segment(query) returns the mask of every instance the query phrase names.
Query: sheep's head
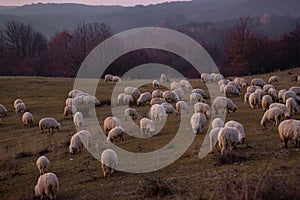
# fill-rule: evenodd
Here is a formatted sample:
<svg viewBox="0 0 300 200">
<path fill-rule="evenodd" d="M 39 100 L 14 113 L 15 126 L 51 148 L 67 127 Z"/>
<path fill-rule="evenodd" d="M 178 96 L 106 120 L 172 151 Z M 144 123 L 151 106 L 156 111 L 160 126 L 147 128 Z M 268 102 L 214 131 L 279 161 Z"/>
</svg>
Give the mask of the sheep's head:
<svg viewBox="0 0 300 200">
<path fill-rule="evenodd" d="M 57 123 L 56 127 L 55 127 L 59 132 L 61 130 L 61 126 L 60 123 Z"/>
</svg>

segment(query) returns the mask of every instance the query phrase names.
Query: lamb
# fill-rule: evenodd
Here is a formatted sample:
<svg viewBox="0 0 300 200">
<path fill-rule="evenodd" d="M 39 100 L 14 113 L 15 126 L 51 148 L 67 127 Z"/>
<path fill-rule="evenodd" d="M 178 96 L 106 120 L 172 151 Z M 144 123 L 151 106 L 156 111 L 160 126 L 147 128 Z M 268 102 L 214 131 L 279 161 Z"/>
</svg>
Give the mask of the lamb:
<svg viewBox="0 0 300 200">
<path fill-rule="evenodd" d="M 227 97 L 228 96 L 235 95 L 235 96 L 239 96 L 240 94 L 239 90 L 235 87 L 231 85 L 228 85 L 224 86 L 224 91 Z"/>
<path fill-rule="evenodd" d="M 279 90 L 278 94 L 278 98 L 279 102 L 283 102 L 283 98 L 284 94 L 287 90 L 286 89 L 283 89 Z"/>
<path fill-rule="evenodd" d="M 91 137 L 91 135 L 89 131 L 85 130 L 81 130 L 74 134 L 71 138 L 69 148 L 69 152 L 73 154 L 73 155 L 78 151 L 82 151 L 84 145 L 89 146 L 89 141 Z"/>
<path fill-rule="evenodd" d="M 295 95 L 300 95 L 300 87 L 298 86 L 294 86 L 290 88 L 289 87 L 289 91 L 293 91 L 297 94 Z"/>
<path fill-rule="evenodd" d="M 167 82 L 167 78 L 165 74 L 161 74 L 160 78 L 160 82 L 163 82 L 161 83 Z"/>
<path fill-rule="evenodd" d="M 283 112 L 280 108 L 276 107 L 272 108 L 271 108 L 265 112 L 260 123 L 261 123 L 262 126 L 266 126 L 267 123 L 270 123 L 275 122 L 276 126 L 279 124 L 282 119 L 284 113 Z"/>
<path fill-rule="evenodd" d="M 191 123 L 192 130 L 194 134 L 197 134 L 202 132 L 202 129 L 205 125 L 207 120 L 206 119 L 205 115 L 201 113 L 194 113 L 191 118 L 190 121 L 190 125 Z"/>
<path fill-rule="evenodd" d="M 280 123 L 278 127 L 279 134 L 280 140 L 283 146 L 283 147 L 288 148 L 287 144 L 288 140 L 293 140 L 296 142 L 295 147 L 298 148 L 300 144 L 299 145 L 300 137 L 300 120 L 290 119 L 289 120 L 285 120 Z"/>
<path fill-rule="evenodd" d="M 83 123 L 83 114 L 82 113 L 78 111 L 78 112 L 75 113 L 73 119 L 73 120 L 75 127 L 79 128 L 82 127 Z"/>
<path fill-rule="evenodd" d="M 106 75 L 105 75 L 104 79 L 104 83 L 113 82 L 113 75 L 109 74 L 108 74 Z"/>
<path fill-rule="evenodd" d="M 273 102 L 273 100 L 271 96 L 269 95 L 264 95 L 262 99 L 261 106 L 262 104 L 263 111 L 265 111 L 269 109 L 270 104 L 274 103 Z"/>
<path fill-rule="evenodd" d="M 18 113 L 20 112 L 21 113 L 25 112 L 26 108 L 26 105 L 23 103 L 19 103 L 16 105 L 15 112 Z"/>
<path fill-rule="evenodd" d="M 221 156 L 224 156 L 227 151 L 233 151 L 238 143 L 239 142 L 238 137 L 238 131 L 236 128 L 232 127 L 223 127 L 218 133 L 218 141 L 219 147 L 221 151 Z"/>
<path fill-rule="evenodd" d="M 244 144 L 246 139 L 245 131 L 243 125 L 240 123 L 236 121 L 232 120 L 227 122 L 226 122 L 224 126 L 225 127 L 233 127 L 237 129 L 238 131 L 238 141 L 242 144 Z"/>
<path fill-rule="evenodd" d="M 125 121 L 127 121 L 127 118 L 130 117 L 134 120 L 136 120 L 138 118 L 138 114 L 136 110 L 137 109 L 131 108 L 126 108 L 124 112 L 125 116 Z"/>
<path fill-rule="evenodd" d="M 202 95 L 197 93 L 192 93 L 190 96 L 190 103 L 194 104 L 198 102 L 205 102 L 205 101 Z"/>
<path fill-rule="evenodd" d="M 227 110 L 228 114 L 229 112 L 230 111 L 235 112 L 237 109 L 236 105 L 233 103 L 231 99 L 224 97 L 219 96 L 215 98 L 213 102 L 212 108 L 214 109 L 215 113 L 218 113 L 219 111 L 224 112 L 224 110 Z"/>
<path fill-rule="evenodd" d="M 180 113 L 181 115 L 183 110 L 184 111 L 185 109 L 186 113 L 189 113 L 189 107 L 185 101 L 178 101 L 176 104 L 176 111 Z"/>
<path fill-rule="evenodd" d="M 149 137 L 155 135 L 156 131 L 156 129 L 154 121 L 150 119 L 146 118 L 142 118 L 139 123 L 140 125 L 140 129 L 143 136 L 144 137 Z"/>
<path fill-rule="evenodd" d="M 288 108 L 290 112 L 291 113 L 295 114 L 299 112 L 299 109 L 298 109 L 296 101 L 291 97 L 286 100 L 286 105 Z"/>
<path fill-rule="evenodd" d="M 290 117 L 290 112 L 287 106 L 283 104 L 279 103 L 272 103 L 269 107 L 269 109 L 276 107 L 280 108 L 283 112 L 286 119 L 289 119 Z"/>
<path fill-rule="evenodd" d="M 163 91 L 159 90 L 154 90 L 152 93 L 152 98 L 163 98 Z"/>
<path fill-rule="evenodd" d="M 38 169 L 40 173 L 40 175 L 42 175 L 48 172 L 48 167 L 49 169 L 50 162 L 46 156 L 41 156 L 37 159 L 36 164 Z"/>
<path fill-rule="evenodd" d="M 107 117 L 104 121 L 104 129 L 103 127 L 104 132 L 106 135 L 107 137 L 108 132 L 112 129 L 116 127 L 120 127 L 121 126 L 121 122 L 120 121 L 117 117 L 111 116 L 112 117 Z"/>
<path fill-rule="evenodd" d="M 108 134 L 107 139 L 107 141 L 109 141 L 113 143 L 115 143 L 116 139 L 119 138 L 120 138 L 120 141 L 124 141 L 124 131 L 122 127 L 116 127 L 112 129 L 111 129 Z"/>
<path fill-rule="evenodd" d="M 212 127 L 213 129 L 219 127 L 224 127 L 224 121 L 220 118 L 215 118 L 212 122 Z"/>
<path fill-rule="evenodd" d="M 127 95 L 125 94 L 123 98 L 123 105 L 127 106 L 132 105 L 133 105 L 134 99 L 131 95 Z"/>
<path fill-rule="evenodd" d="M 150 102 L 150 106 L 152 106 L 156 104 L 168 103 L 167 102 L 164 98 L 152 98 Z"/>
<path fill-rule="evenodd" d="M 35 191 L 35 195 L 36 197 L 40 197 L 42 199 L 49 198 L 50 200 L 55 199 L 56 199 L 56 196 L 59 190 L 59 184 L 57 176 L 53 173 L 49 172 L 40 176 L 34 190 Z"/>
<path fill-rule="evenodd" d="M 150 118 L 154 120 L 155 121 L 166 121 L 167 116 L 165 108 L 162 105 L 156 104 L 152 106 L 151 105 L 150 114 Z"/>
<path fill-rule="evenodd" d="M 177 95 L 174 91 L 166 91 L 164 92 L 163 93 L 163 97 L 167 102 L 172 103 L 177 103 L 175 102 L 179 101 L 179 97 Z"/>
<path fill-rule="evenodd" d="M 158 88 L 160 87 L 160 84 L 158 80 L 153 80 L 152 84 L 152 88 L 155 88 L 153 89 Z"/>
<path fill-rule="evenodd" d="M 257 108 L 260 104 L 260 95 L 258 93 L 254 92 L 255 93 L 251 93 L 249 97 L 249 103 L 251 108 L 253 109 Z"/>
<path fill-rule="evenodd" d="M 264 80 L 260 78 L 253 78 L 251 81 L 251 85 L 253 85 L 262 87 L 264 87 L 262 86 L 266 84 Z"/>
<path fill-rule="evenodd" d="M 194 109 L 195 113 L 198 112 L 202 113 L 207 117 L 205 118 L 210 118 L 211 112 L 210 106 L 208 104 L 200 102 L 199 102 L 194 105 Z"/>
<path fill-rule="evenodd" d="M 210 136 L 209 134 L 210 138 L 210 150 L 212 153 L 212 154 L 214 153 L 213 150 L 214 147 L 217 147 L 218 143 L 218 137 L 219 131 L 223 128 L 221 127 L 215 127 L 217 128 L 213 128 L 210 132 Z"/>
<path fill-rule="evenodd" d="M 118 156 L 116 152 L 113 150 L 111 149 L 107 149 L 103 151 L 101 155 L 101 164 L 104 177 L 105 179 L 108 174 L 110 174 L 112 177 L 112 175 L 114 171 L 118 166 Z"/>
<path fill-rule="evenodd" d="M 29 127 L 33 125 L 34 121 L 33 119 L 33 115 L 29 112 L 25 112 L 22 116 L 22 118 L 23 126 L 27 126 Z"/>
<path fill-rule="evenodd" d="M 118 76 L 113 76 L 113 78 L 112 82 L 117 83 L 121 83 L 121 78 Z"/>
<path fill-rule="evenodd" d="M 7 110 L 4 105 L 0 104 L 0 112 L 1 116 L 6 116 L 7 114 Z"/>
<path fill-rule="evenodd" d="M 185 80 L 180 80 L 180 82 L 179 82 L 182 88 L 187 91 L 191 91 L 192 89 L 192 87 L 189 81 Z"/>
<path fill-rule="evenodd" d="M 52 118 L 42 118 L 39 122 L 39 128 L 42 134 L 44 131 L 44 129 L 48 129 L 48 131 L 49 133 L 51 129 L 53 133 L 54 131 L 54 129 L 61 130 L 61 126 L 60 123 L 57 122 L 56 119 Z"/>
<path fill-rule="evenodd" d="M 279 76 L 275 75 L 273 76 L 271 76 L 268 81 L 269 84 L 276 83 L 278 83 L 280 79 L 279 80 Z"/>
<path fill-rule="evenodd" d="M 72 116 L 77 112 L 77 108 L 75 106 L 71 105 L 72 106 L 65 106 L 63 114 L 63 118 L 66 119 L 68 118 L 68 116 L 74 117 Z"/>
<path fill-rule="evenodd" d="M 143 92 L 137 100 L 137 104 L 138 106 L 145 105 L 146 103 L 151 101 L 152 96 L 150 92 L 144 92 L 144 94 Z"/>
<path fill-rule="evenodd" d="M 202 95 L 202 96 L 204 99 L 207 98 L 207 94 L 206 93 L 203 89 L 197 88 L 195 89 L 194 90 L 193 88 L 192 93 L 197 93 L 201 95 Z"/>
<path fill-rule="evenodd" d="M 16 99 L 14 102 L 14 109 L 16 109 L 16 105 L 19 103 L 23 103 L 23 100 L 19 99 Z"/>
<path fill-rule="evenodd" d="M 300 102 L 300 99 L 299 98 L 294 91 L 286 91 L 283 95 L 283 103 L 286 103 L 286 100 L 291 97 L 295 99 L 294 100 L 298 103 Z"/>
<path fill-rule="evenodd" d="M 179 113 L 180 112 L 176 111 L 176 109 L 169 103 L 163 103 L 161 104 L 165 109 L 167 114 L 175 114 L 176 117 Z"/>
</svg>

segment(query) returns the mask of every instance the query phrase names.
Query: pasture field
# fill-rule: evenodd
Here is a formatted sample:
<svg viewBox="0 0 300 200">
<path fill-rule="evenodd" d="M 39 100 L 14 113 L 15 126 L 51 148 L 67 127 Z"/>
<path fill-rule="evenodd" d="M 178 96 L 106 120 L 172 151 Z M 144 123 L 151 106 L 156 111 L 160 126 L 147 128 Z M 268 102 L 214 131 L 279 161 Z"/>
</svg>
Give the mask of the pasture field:
<svg viewBox="0 0 300 200">
<path fill-rule="evenodd" d="M 72 155 L 68 152 L 68 146 L 71 136 L 77 132 L 71 119 L 63 119 L 63 111 L 68 92 L 73 88 L 74 78 L 17 77 L 0 77 L 0 101 L 8 110 L 7 117 L 1 117 L 0 128 L 0 199 L 33 199 L 33 190 L 39 176 L 39 172 L 36 166 L 36 160 L 41 155 L 46 155 L 51 163 L 49 170 L 57 175 L 60 185 L 60 189 L 57 198 L 61 200 L 100 199 L 300 199 L 300 151 L 289 142 L 289 148 L 285 149 L 281 147 L 276 126 L 262 127 L 260 121 L 263 115 L 262 108 L 250 109 L 250 105 L 244 105 L 243 100 L 244 90 L 239 97 L 230 97 L 237 106 L 237 112 L 226 114 L 226 121 L 235 120 L 243 124 L 247 139 L 247 144 L 239 145 L 235 151 L 224 159 L 220 159 L 220 153 L 209 154 L 201 160 L 198 156 L 199 150 L 207 130 L 210 119 L 202 133 L 197 135 L 189 148 L 178 160 L 166 167 L 154 172 L 137 174 L 118 171 L 111 177 L 103 178 L 100 162 L 85 151 Z M 150 152 L 166 145 L 175 135 L 181 118 L 170 114 L 164 128 L 156 136 L 146 139 L 136 138 L 126 135 L 123 142 L 117 141 L 118 146 L 132 152 Z M 97 89 L 96 97 L 101 101 L 101 106 L 96 108 L 98 120 L 102 127 L 105 118 L 111 115 L 110 99 L 114 84 L 105 85 L 101 79 Z M 267 81 L 270 76 L 275 74 L 280 77 L 280 82 L 275 84 L 277 90 L 297 85 L 295 77 L 300 74 L 300 67 L 286 71 L 245 77 L 248 83 L 254 77 L 259 77 Z M 21 114 L 15 114 L 13 107 L 13 101 L 20 97 L 27 106 L 27 110 L 33 114 L 35 122 L 32 128 L 23 127 L 21 120 Z M 62 130 L 53 134 L 45 133 L 41 134 L 38 127 L 38 121 L 44 117 L 54 117 L 62 124 Z M 190 80 L 192 87 L 208 89 L 198 78 Z M 134 106 L 142 116 L 146 116 L 150 105 L 141 107 Z M 153 90 L 150 84 L 140 87 L 141 92 Z M 300 119 L 300 113 L 291 117 L 295 119 Z M 134 87 L 134 79 L 131 83 Z M 210 98 L 206 101 L 210 103 Z"/>
</svg>

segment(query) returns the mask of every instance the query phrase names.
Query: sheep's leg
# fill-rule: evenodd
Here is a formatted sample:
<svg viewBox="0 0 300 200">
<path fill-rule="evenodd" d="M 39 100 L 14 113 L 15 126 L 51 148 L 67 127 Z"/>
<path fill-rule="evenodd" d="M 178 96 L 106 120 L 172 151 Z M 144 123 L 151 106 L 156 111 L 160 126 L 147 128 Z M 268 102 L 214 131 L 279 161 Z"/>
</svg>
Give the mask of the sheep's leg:
<svg viewBox="0 0 300 200">
<path fill-rule="evenodd" d="M 287 138 L 284 138 L 284 147 L 287 148 L 288 148 L 287 144 L 288 140 Z"/>
<path fill-rule="evenodd" d="M 296 143 L 295 147 L 298 148 L 299 146 L 299 141 L 300 140 L 296 139 Z"/>
</svg>

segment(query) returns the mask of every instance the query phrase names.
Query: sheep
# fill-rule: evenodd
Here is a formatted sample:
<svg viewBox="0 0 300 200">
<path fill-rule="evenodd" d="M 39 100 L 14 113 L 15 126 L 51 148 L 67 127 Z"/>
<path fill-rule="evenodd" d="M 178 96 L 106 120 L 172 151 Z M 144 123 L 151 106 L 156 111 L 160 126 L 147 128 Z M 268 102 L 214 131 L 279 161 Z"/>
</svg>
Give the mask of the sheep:
<svg viewBox="0 0 300 200">
<path fill-rule="evenodd" d="M 197 93 L 192 93 L 190 96 L 190 103 L 194 104 L 198 102 L 205 102 L 205 101 L 202 95 Z"/>
<path fill-rule="evenodd" d="M 278 94 L 278 98 L 279 102 L 283 102 L 283 98 L 284 94 L 287 90 L 286 89 L 283 89 L 279 90 Z"/>
<path fill-rule="evenodd" d="M 217 84 L 219 86 L 223 84 L 226 85 L 231 81 L 227 79 L 221 79 L 223 80 L 219 80 Z"/>
<path fill-rule="evenodd" d="M 78 128 L 82 127 L 83 123 L 83 114 L 82 113 L 78 111 L 78 113 L 77 111 L 74 115 L 73 120 L 75 127 L 79 127 Z"/>
<path fill-rule="evenodd" d="M 124 103 L 124 99 L 125 95 L 126 94 L 122 93 L 118 95 L 117 100 L 117 105 L 122 106 Z"/>
<path fill-rule="evenodd" d="M 269 109 L 276 107 L 280 108 L 283 112 L 286 119 L 289 119 L 290 117 L 290 112 L 287 106 L 283 104 L 279 103 L 272 103 L 269 107 Z"/>
<path fill-rule="evenodd" d="M 7 114 L 7 110 L 4 105 L 0 104 L 0 113 L 2 117 L 6 116 Z"/>
<path fill-rule="evenodd" d="M 184 91 L 181 89 L 174 89 L 176 90 L 172 90 L 177 96 L 179 100 L 183 99 L 184 95 Z"/>
<path fill-rule="evenodd" d="M 272 97 L 272 99 L 274 102 L 278 100 L 278 97 L 277 90 L 273 88 L 271 88 L 268 90 L 268 94 Z"/>
<path fill-rule="evenodd" d="M 199 102 L 194 105 L 194 109 L 195 113 L 198 112 L 202 113 L 207 117 L 205 118 L 210 118 L 211 112 L 210 106 L 208 104 L 200 102 Z"/>
<path fill-rule="evenodd" d="M 285 120 L 280 123 L 278 127 L 278 129 L 280 140 L 283 146 L 283 147 L 288 148 L 287 144 L 288 140 L 293 140 L 296 142 L 295 147 L 298 148 L 300 144 L 299 145 L 300 137 L 300 120 L 290 119 L 289 120 Z"/>
<path fill-rule="evenodd" d="M 194 113 L 191 118 L 190 121 L 190 125 L 191 123 L 192 130 L 194 134 L 197 134 L 202 132 L 202 129 L 205 125 L 207 120 L 206 119 L 205 115 L 201 113 Z"/>
<path fill-rule="evenodd" d="M 131 95 L 127 95 L 125 94 L 123 98 L 123 105 L 130 106 L 128 105 L 133 105 L 134 99 Z"/>
<path fill-rule="evenodd" d="M 49 169 L 50 162 L 46 156 L 41 156 L 37 159 L 36 164 L 38 169 L 40 173 L 40 175 L 42 175 L 48 172 L 48 167 Z"/>
<path fill-rule="evenodd" d="M 180 112 L 176 111 L 176 109 L 169 103 L 162 103 L 161 105 L 164 107 L 167 114 L 175 114 L 176 117 L 179 113 Z"/>
<path fill-rule="evenodd" d="M 152 106 L 151 105 L 150 112 L 150 118 L 154 120 L 155 121 L 166 121 L 167 116 L 165 108 L 162 105 L 156 104 Z"/>
<path fill-rule="evenodd" d="M 273 102 L 273 100 L 271 96 L 269 95 L 264 95 L 262 99 L 261 105 L 263 109 L 263 111 L 265 111 L 269 109 L 270 104 L 274 103 Z"/>
<path fill-rule="evenodd" d="M 86 146 L 89 146 L 89 141 L 91 137 L 91 135 L 89 131 L 85 130 L 81 130 L 74 134 L 71 138 L 69 148 L 69 152 L 73 154 L 73 155 L 78 151 L 82 151 L 83 147 L 85 142 Z"/>
<path fill-rule="evenodd" d="M 71 119 L 76 112 L 77 112 L 77 108 L 75 106 L 71 105 L 72 106 L 65 106 L 63 114 L 63 118 L 66 119 L 67 119 L 70 114 L 71 117 Z"/>
<path fill-rule="evenodd" d="M 160 82 L 163 82 L 161 83 L 167 82 L 167 78 L 165 74 L 161 74 L 160 78 Z"/>
<path fill-rule="evenodd" d="M 152 98 L 163 98 L 163 91 L 159 90 L 154 90 L 152 93 Z"/>
<path fill-rule="evenodd" d="M 223 127 L 218 133 L 218 144 L 221 151 L 221 156 L 224 156 L 227 151 L 233 151 L 238 143 L 239 142 L 238 137 L 238 131 L 236 128 L 232 127 Z"/>
<path fill-rule="evenodd" d="M 29 112 L 25 112 L 22 116 L 22 118 L 23 126 L 27 126 L 29 127 L 33 125 L 34 121 L 33 119 L 33 115 Z"/>
<path fill-rule="evenodd" d="M 260 95 L 258 93 L 254 92 L 255 93 L 251 93 L 249 97 L 249 103 L 251 108 L 253 109 L 257 108 L 260 104 Z"/>
<path fill-rule="evenodd" d="M 225 94 L 225 88 L 227 84 L 221 84 L 219 87 L 219 91 L 221 94 Z"/>
<path fill-rule="evenodd" d="M 300 76 L 298 76 L 297 79 L 297 85 L 300 85 Z"/>
<path fill-rule="evenodd" d="M 138 106 L 145 105 L 146 103 L 151 101 L 152 96 L 150 92 L 144 92 L 144 94 L 143 92 L 137 100 L 137 104 Z"/>
<path fill-rule="evenodd" d="M 239 84 L 232 81 L 229 81 L 227 85 L 232 86 L 235 88 L 240 92 L 241 90 L 241 86 Z"/>
<path fill-rule="evenodd" d="M 266 84 L 264 80 L 260 78 L 253 78 L 251 81 L 251 85 L 253 85 L 262 87 L 264 87 L 262 86 Z"/>
<path fill-rule="evenodd" d="M 247 85 L 247 83 L 245 79 L 243 78 L 238 77 L 236 78 L 232 81 L 238 84 L 239 84 L 240 87 L 244 89 L 246 89 Z"/>
<path fill-rule="evenodd" d="M 212 82 L 213 80 L 213 79 L 210 74 L 206 73 L 202 73 L 201 76 L 201 81 L 204 83 L 208 82 Z"/>
<path fill-rule="evenodd" d="M 84 96 L 76 96 L 73 100 L 73 104 L 72 105 L 76 107 L 80 107 L 84 105 Z"/>
<path fill-rule="evenodd" d="M 117 117 L 111 116 L 112 117 L 107 117 L 104 121 L 104 129 L 103 127 L 104 132 L 106 135 L 107 137 L 108 132 L 112 129 L 116 127 L 120 127 L 121 126 L 121 122 L 120 121 Z"/>
<path fill-rule="evenodd" d="M 261 89 L 256 89 L 255 92 L 255 94 L 256 92 L 259 96 L 260 101 L 265 94 L 265 92 Z"/>
<path fill-rule="evenodd" d="M 171 81 L 170 87 L 171 85 L 171 90 L 180 89 L 182 89 L 182 87 L 180 83 L 173 81 L 172 83 Z"/>
<path fill-rule="evenodd" d="M 237 129 L 238 131 L 238 141 L 242 144 L 244 144 L 246 139 L 246 136 L 244 128 L 242 124 L 236 121 L 232 120 L 227 122 L 226 122 L 224 126 L 225 127 L 233 127 Z"/>
<path fill-rule="evenodd" d="M 167 102 L 164 98 L 152 98 L 150 102 L 150 106 L 152 106 L 156 104 L 168 103 Z"/>
<path fill-rule="evenodd" d="M 180 82 L 179 82 L 182 88 L 187 91 L 191 91 L 193 89 L 189 81 L 185 80 L 180 80 Z"/>
<path fill-rule="evenodd" d="M 207 98 L 207 94 L 206 93 L 203 89 L 197 88 L 196 88 L 192 90 L 192 93 L 197 93 L 201 95 L 202 95 L 202 96 L 205 100 Z"/>
<path fill-rule="evenodd" d="M 100 105 L 100 101 L 94 96 L 90 95 L 85 95 L 87 96 L 84 96 L 83 100 L 83 104 L 89 106 L 98 106 Z"/>
<path fill-rule="evenodd" d="M 163 97 L 167 102 L 172 103 L 177 103 L 175 102 L 179 101 L 179 97 L 177 95 L 174 91 L 166 91 L 164 92 L 163 93 Z"/>
<path fill-rule="evenodd" d="M 250 85 L 252 86 L 248 86 L 246 90 L 246 92 L 251 93 L 255 92 L 256 89 L 261 89 L 261 87 L 260 86 Z"/>
<path fill-rule="evenodd" d="M 57 176 L 53 173 L 49 172 L 40 176 L 34 190 L 35 191 L 35 195 L 36 197 L 40 197 L 42 199 L 49 198 L 50 200 L 55 199 L 56 199 L 56 196 L 59 191 L 59 184 Z"/>
<path fill-rule="evenodd" d="M 286 105 L 288 108 L 290 112 L 291 113 L 295 114 L 299 112 L 299 109 L 298 109 L 296 101 L 291 97 L 286 100 Z"/>
<path fill-rule="evenodd" d="M 186 113 L 189 113 L 189 107 L 185 101 L 178 101 L 176 104 L 176 111 L 180 113 L 181 115 L 183 110 L 184 111 L 185 109 Z"/>
<path fill-rule="evenodd" d="M 212 127 L 213 129 L 219 127 L 224 127 L 224 121 L 220 118 L 215 118 L 212 122 Z"/>
<path fill-rule="evenodd" d="M 283 103 L 286 103 L 286 100 L 291 97 L 295 99 L 294 100 L 298 103 L 300 102 L 300 99 L 299 98 L 294 91 L 286 91 L 283 95 Z"/>
<path fill-rule="evenodd" d="M 213 82 L 217 83 L 219 81 L 225 78 L 224 77 L 222 74 L 212 74 L 214 73 L 211 74 L 213 81 Z"/>
<path fill-rule="evenodd" d="M 131 108 L 126 108 L 124 112 L 125 117 L 125 121 L 127 121 L 127 118 L 130 117 L 134 120 L 136 120 L 138 118 L 138 114 L 136 110 L 137 109 Z"/>
<path fill-rule="evenodd" d="M 117 83 L 121 83 L 121 78 L 118 76 L 113 76 L 113 78 L 112 82 Z"/>
<path fill-rule="evenodd" d="M 160 84 L 158 80 L 153 80 L 152 83 L 152 88 L 155 88 L 153 89 L 158 88 L 160 87 Z"/>
<path fill-rule="evenodd" d="M 43 132 L 44 134 L 44 129 L 48 129 L 48 132 L 50 132 L 50 128 L 51 129 L 53 133 L 55 128 L 56 129 L 59 131 L 61 130 L 61 126 L 60 123 L 57 122 L 56 119 L 48 117 L 49 118 L 42 118 L 39 122 L 39 128 L 42 134 Z"/>
<path fill-rule="evenodd" d="M 124 89 L 124 93 L 127 95 L 131 95 L 135 101 L 138 99 L 141 93 L 140 92 L 138 89 L 139 88 L 133 87 L 127 87 Z"/>
<path fill-rule="evenodd" d="M 275 89 L 275 87 L 271 84 L 265 84 L 262 89 L 264 90 L 262 91 L 268 92 L 268 90 L 272 88 Z"/>
<path fill-rule="evenodd" d="M 290 88 L 289 87 L 289 91 L 293 91 L 297 94 L 295 95 L 300 95 L 300 87 L 298 86 L 294 86 Z"/>
<path fill-rule="evenodd" d="M 223 113 L 225 109 L 226 111 L 227 109 L 228 114 L 229 112 L 230 111 L 235 112 L 237 109 L 236 105 L 233 103 L 231 99 L 224 97 L 219 96 L 215 98 L 213 102 L 212 108 L 214 108 L 215 113 L 217 113 L 221 110 Z"/>
<path fill-rule="evenodd" d="M 106 75 L 105 75 L 104 79 L 104 83 L 113 82 L 113 75 L 109 74 L 108 74 Z"/>
<path fill-rule="evenodd" d="M 26 105 L 23 103 L 19 103 L 16 105 L 15 112 L 18 113 L 20 112 L 21 113 L 25 112 L 26 108 Z"/>
<path fill-rule="evenodd" d="M 271 84 L 276 82 L 277 83 L 278 83 L 280 79 L 279 80 L 279 76 L 275 75 L 273 76 L 272 76 L 268 79 L 268 83 Z"/>
<path fill-rule="evenodd" d="M 111 129 L 108 134 L 107 139 L 108 143 L 110 140 L 110 142 L 115 143 L 116 139 L 119 138 L 120 138 L 120 141 L 124 141 L 124 131 L 122 127 L 116 127 L 112 129 Z"/>
<path fill-rule="evenodd" d="M 231 85 L 228 85 L 224 86 L 224 92 L 226 95 L 227 96 L 236 95 L 234 96 L 239 96 L 240 94 L 239 90 L 235 87 Z"/>
<path fill-rule="evenodd" d="M 105 179 L 108 174 L 110 174 L 112 177 L 112 175 L 114 171 L 118 166 L 118 156 L 116 152 L 113 150 L 111 149 L 107 149 L 103 151 L 101 155 L 101 164 L 104 177 Z"/>
<path fill-rule="evenodd" d="M 140 129 L 143 136 L 144 137 L 149 137 L 155 135 L 156 131 L 156 129 L 154 121 L 150 119 L 146 118 L 142 118 L 139 123 L 140 125 Z"/>
<path fill-rule="evenodd" d="M 279 124 L 282 119 L 284 113 L 283 112 L 280 108 L 276 107 L 272 107 L 274 108 L 271 108 L 265 112 L 262 118 L 260 123 L 262 126 L 266 126 L 267 123 L 270 123 L 275 122 L 276 126 Z"/>
<path fill-rule="evenodd" d="M 77 94 L 82 93 L 83 93 L 83 92 L 79 90 L 74 90 L 74 89 L 70 91 L 69 90 L 68 96 L 69 98 L 73 98 L 76 97 Z"/>
<path fill-rule="evenodd" d="M 69 104 L 69 106 L 73 105 L 73 99 L 71 98 L 67 98 L 65 102 L 65 106 L 68 106 Z"/>
<path fill-rule="evenodd" d="M 210 138 L 210 150 L 212 153 L 213 155 L 214 151 L 213 153 L 213 148 L 218 146 L 218 137 L 219 131 L 223 128 L 221 127 L 215 127 L 217 128 L 213 128 L 210 132 L 210 136 L 209 134 Z"/>
<path fill-rule="evenodd" d="M 244 94 L 244 105 L 249 104 L 249 98 L 251 93 L 247 92 Z"/>
<path fill-rule="evenodd" d="M 14 104 L 14 109 L 16 109 L 16 105 L 19 103 L 23 103 L 23 100 L 21 99 L 17 99 L 15 100 L 13 106 Z"/>
</svg>

